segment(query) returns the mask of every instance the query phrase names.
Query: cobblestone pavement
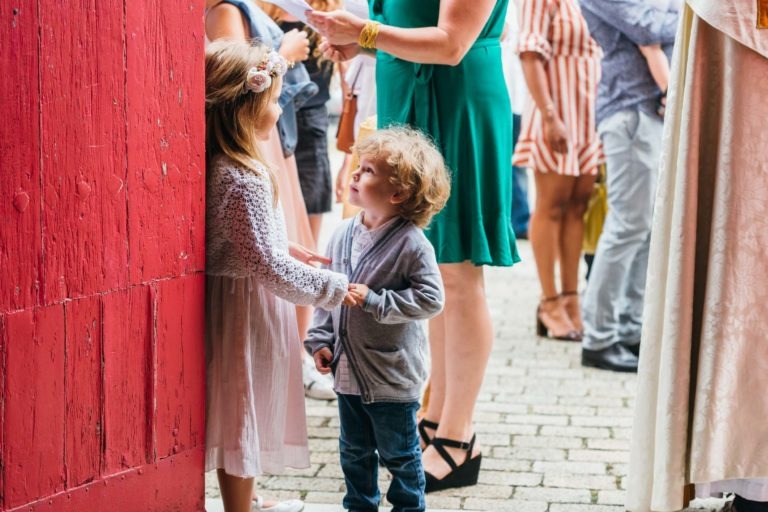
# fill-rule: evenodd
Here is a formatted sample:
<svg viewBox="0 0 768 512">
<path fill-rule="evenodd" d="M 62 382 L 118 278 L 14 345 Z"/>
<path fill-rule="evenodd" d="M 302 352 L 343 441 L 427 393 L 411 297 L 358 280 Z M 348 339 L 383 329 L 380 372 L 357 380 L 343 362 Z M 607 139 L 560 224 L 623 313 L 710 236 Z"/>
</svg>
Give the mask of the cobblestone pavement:
<svg viewBox="0 0 768 512">
<path fill-rule="evenodd" d="M 538 292 L 535 269 L 528 242 L 521 242 L 523 262 L 511 269 L 488 269 L 486 276 L 489 300 L 495 327 L 495 344 L 475 415 L 477 436 L 483 447 L 483 468 L 478 486 L 430 494 L 427 499 L 428 510 L 465 510 L 531 512 L 622 512 L 636 376 L 581 368 L 579 344 L 538 339 L 534 330 L 534 315 Z M 258 488 L 267 496 L 282 498 L 302 497 L 307 503 L 306 512 L 340 512 L 344 486 L 338 459 L 338 423 L 336 403 L 307 400 L 311 456 L 311 468 L 304 470 L 294 470 L 283 476 L 264 477 L 257 481 Z M 207 495 L 212 498 L 219 496 L 214 474 L 208 474 Z M 693 503 L 696 509 L 714 510 L 721 504 L 717 499 Z M 388 485 L 388 474 L 382 469 L 380 486 L 384 494 Z M 215 500 L 210 500 L 209 511 L 221 509 Z"/>
</svg>

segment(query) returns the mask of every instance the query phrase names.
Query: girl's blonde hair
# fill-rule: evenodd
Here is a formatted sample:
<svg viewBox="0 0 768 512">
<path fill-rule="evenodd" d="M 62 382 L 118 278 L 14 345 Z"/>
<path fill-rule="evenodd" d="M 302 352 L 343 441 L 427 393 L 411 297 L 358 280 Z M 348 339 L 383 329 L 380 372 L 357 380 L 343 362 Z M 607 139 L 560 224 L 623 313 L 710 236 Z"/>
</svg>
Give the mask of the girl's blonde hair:
<svg viewBox="0 0 768 512">
<path fill-rule="evenodd" d="M 442 155 L 430 139 L 417 130 L 405 127 L 392 127 L 375 132 L 356 143 L 353 149 L 358 153 L 361 159 L 365 157 L 389 167 L 392 171 L 390 182 L 406 193 L 407 199 L 399 205 L 399 215 L 411 221 L 418 226 L 424 228 L 428 226 L 433 216 L 443 209 L 450 195 L 451 187 L 451 180 Z"/>
<path fill-rule="evenodd" d="M 278 197 L 278 186 L 274 173 L 264 161 L 258 147 L 256 132 L 260 119 L 266 110 L 274 93 L 274 89 L 281 87 L 282 80 L 275 78 L 267 89 L 259 94 L 246 89 L 245 85 L 249 70 L 264 61 L 270 49 L 258 43 L 238 40 L 219 40 L 210 44 L 206 49 L 205 63 L 206 89 L 205 111 L 206 115 L 206 154 L 209 162 L 214 156 L 223 154 L 254 173 L 262 172 L 256 163 L 261 163 L 266 170 L 274 190 L 275 204 Z"/>
</svg>

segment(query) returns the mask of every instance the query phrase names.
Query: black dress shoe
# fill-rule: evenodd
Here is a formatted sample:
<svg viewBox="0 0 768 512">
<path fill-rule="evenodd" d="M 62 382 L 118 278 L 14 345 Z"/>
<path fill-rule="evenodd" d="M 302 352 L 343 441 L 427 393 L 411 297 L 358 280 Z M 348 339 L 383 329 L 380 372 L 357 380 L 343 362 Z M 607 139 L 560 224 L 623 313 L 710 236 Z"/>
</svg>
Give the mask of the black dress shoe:
<svg viewBox="0 0 768 512">
<path fill-rule="evenodd" d="M 622 345 L 635 355 L 635 356 L 639 358 L 640 346 L 640 342 L 639 341 L 630 343 L 620 342 L 621 346 Z"/>
<path fill-rule="evenodd" d="M 610 346 L 601 350 L 596 350 L 582 349 L 582 366 L 592 367 L 620 372 L 637 372 L 638 366 L 638 358 L 626 347 L 618 343 L 615 343 Z"/>
</svg>

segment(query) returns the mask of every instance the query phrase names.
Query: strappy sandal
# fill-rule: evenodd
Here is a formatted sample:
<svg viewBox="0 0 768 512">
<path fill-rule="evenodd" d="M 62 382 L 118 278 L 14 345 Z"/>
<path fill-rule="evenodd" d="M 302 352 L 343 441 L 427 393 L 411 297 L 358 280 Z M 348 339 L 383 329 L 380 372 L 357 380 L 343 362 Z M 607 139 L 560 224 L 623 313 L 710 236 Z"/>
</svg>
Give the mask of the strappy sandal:
<svg viewBox="0 0 768 512">
<path fill-rule="evenodd" d="M 565 334 L 561 335 L 554 335 L 543 321 L 541 315 L 541 305 L 545 303 L 552 302 L 559 300 L 560 296 L 556 294 L 556 296 L 543 298 L 537 308 L 536 313 L 537 336 L 564 341 L 582 341 L 582 336 L 578 331 L 574 330 L 569 331 Z"/>
<path fill-rule="evenodd" d="M 472 457 L 472 453 L 476 439 L 474 433 L 469 443 L 438 437 L 433 438 L 431 444 L 441 456 L 446 463 L 450 466 L 451 470 L 447 475 L 440 479 L 425 471 L 426 483 L 425 493 L 428 493 L 453 488 L 477 485 L 481 464 L 482 454 Z M 465 459 L 461 465 L 457 465 L 455 461 L 445 448 L 447 447 L 460 449 L 466 451 Z"/>
<path fill-rule="evenodd" d="M 560 297 L 564 297 L 579 296 L 579 292 L 577 291 L 565 291 L 561 292 Z M 583 337 L 584 333 L 584 330 L 582 326 L 582 329 L 576 329 L 576 332 Z M 567 313 L 567 309 L 566 307 L 566 311 Z M 570 314 L 569 312 L 569 316 L 570 318 Z"/>
<path fill-rule="evenodd" d="M 439 426 L 437 422 L 433 422 L 423 418 L 418 422 L 417 429 L 418 427 L 418 432 L 425 446 L 426 447 L 430 445 L 432 441 L 427 432 L 426 429 L 431 429 L 436 432 Z"/>
</svg>

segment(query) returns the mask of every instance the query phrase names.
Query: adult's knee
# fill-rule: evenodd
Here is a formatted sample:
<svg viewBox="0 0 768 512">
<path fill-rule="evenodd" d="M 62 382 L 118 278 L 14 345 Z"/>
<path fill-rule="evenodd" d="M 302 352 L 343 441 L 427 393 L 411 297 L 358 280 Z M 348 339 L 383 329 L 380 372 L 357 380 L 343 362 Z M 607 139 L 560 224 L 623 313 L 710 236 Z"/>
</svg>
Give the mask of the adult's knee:
<svg viewBox="0 0 768 512">
<path fill-rule="evenodd" d="M 568 207 L 568 201 L 558 201 L 547 204 L 537 204 L 534 214 L 539 215 L 544 219 L 551 222 L 560 223 L 564 217 Z"/>
</svg>

